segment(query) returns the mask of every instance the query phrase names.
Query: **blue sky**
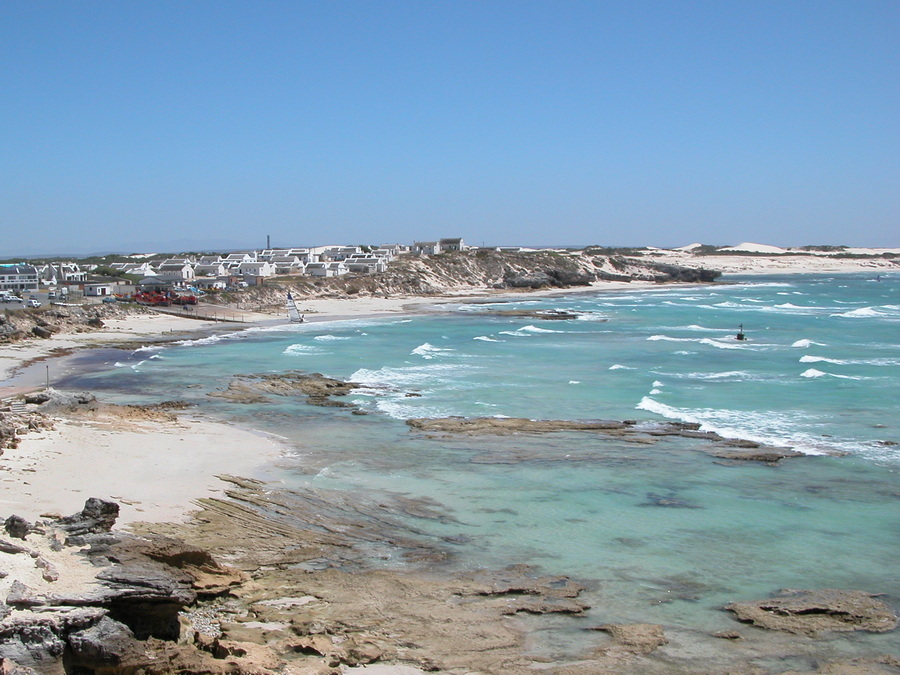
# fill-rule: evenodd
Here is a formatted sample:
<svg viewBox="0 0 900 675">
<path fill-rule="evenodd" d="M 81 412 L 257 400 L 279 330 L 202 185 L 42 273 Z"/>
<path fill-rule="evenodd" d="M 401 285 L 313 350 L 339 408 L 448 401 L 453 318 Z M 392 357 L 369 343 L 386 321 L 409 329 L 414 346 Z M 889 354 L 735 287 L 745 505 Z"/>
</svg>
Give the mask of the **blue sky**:
<svg viewBox="0 0 900 675">
<path fill-rule="evenodd" d="M 678 246 L 694 242 L 732 244 L 747 240 L 786 246 L 803 244 L 900 245 L 900 3 L 895 0 L 777 0 L 465 1 L 119 2 L 0 2 L 0 258 L 19 254 L 263 246 L 269 234 L 274 245 L 405 242 L 458 235 L 475 244 Z"/>
</svg>

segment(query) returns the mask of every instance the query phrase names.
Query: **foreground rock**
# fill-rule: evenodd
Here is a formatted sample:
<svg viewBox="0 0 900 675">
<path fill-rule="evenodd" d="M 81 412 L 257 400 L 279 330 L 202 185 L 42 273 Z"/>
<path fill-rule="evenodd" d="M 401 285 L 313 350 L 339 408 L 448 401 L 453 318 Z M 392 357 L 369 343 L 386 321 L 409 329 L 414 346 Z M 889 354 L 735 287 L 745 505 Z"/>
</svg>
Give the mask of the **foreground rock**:
<svg viewBox="0 0 900 675">
<path fill-rule="evenodd" d="M 813 636 L 830 631 L 859 631 L 882 632 L 893 630 L 898 625 L 898 618 L 891 608 L 871 594 L 860 591 L 825 589 L 821 590 L 786 590 L 771 599 L 748 602 L 738 602 L 727 604 L 726 609 L 733 612 L 738 620 L 769 629 Z"/>
<path fill-rule="evenodd" d="M 81 512 L 62 518 L 52 518 L 25 526 L 17 516 L 6 518 L 7 530 L 16 535 L 21 544 L 0 540 L 0 568 L 5 572 L 0 582 L 0 657 L 42 673 L 87 672 L 171 672 L 152 652 L 155 643 L 178 640 L 181 631 L 179 613 L 201 597 L 221 593 L 244 579 L 239 572 L 221 567 L 204 552 L 164 537 L 139 537 L 110 531 L 118 514 L 118 504 L 91 498 Z M 198 669 L 183 672 L 227 672 L 211 656 L 171 645 L 172 659 Z"/>
</svg>

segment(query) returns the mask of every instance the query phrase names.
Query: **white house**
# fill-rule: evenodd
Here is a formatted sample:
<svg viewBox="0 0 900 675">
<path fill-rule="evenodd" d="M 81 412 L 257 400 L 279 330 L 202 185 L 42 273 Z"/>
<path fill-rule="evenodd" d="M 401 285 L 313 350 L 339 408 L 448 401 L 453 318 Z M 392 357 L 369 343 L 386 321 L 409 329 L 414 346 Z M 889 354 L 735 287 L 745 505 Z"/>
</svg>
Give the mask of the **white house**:
<svg viewBox="0 0 900 675">
<path fill-rule="evenodd" d="M 167 281 L 177 283 L 181 283 L 195 279 L 195 274 L 193 265 L 187 259 L 168 259 L 158 266 L 156 276 Z"/>
<path fill-rule="evenodd" d="M 359 256 L 355 256 L 344 261 L 345 266 L 349 272 L 367 274 L 383 272 L 387 269 L 387 263 L 384 259 L 373 256 L 368 256 L 363 255 Z"/>
<path fill-rule="evenodd" d="M 246 261 L 239 264 L 236 269 L 237 273 L 244 276 L 261 277 L 267 277 L 274 276 L 275 272 L 275 265 L 267 261 Z"/>
<path fill-rule="evenodd" d="M 441 244 L 437 241 L 416 241 L 413 246 L 413 252 L 424 255 L 435 255 L 441 253 Z"/>
<path fill-rule="evenodd" d="M 104 297 L 113 295 L 115 291 L 115 285 L 111 283 L 85 283 L 83 292 L 85 296 L 92 297 Z"/>
<path fill-rule="evenodd" d="M 320 260 L 331 261 L 341 261 L 346 259 L 352 255 L 362 253 L 361 248 L 357 246 L 336 246 L 327 248 L 320 254 Z"/>
<path fill-rule="evenodd" d="M 198 262 L 194 267 L 195 280 L 198 277 L 214 277 L 225 276 L 227 272 L 225 264 L 222 261 L 218 260 L 217 261 L 208 263 L 202 263 Z"/>
<path fill-rule="evenodd" d="M 245 252 L 233 253 L 226 256 L 223 261 L 228 269 L 236 269 L 240 264 L 245 263 L 256 262 L 258 258 L 255 251 L 251 253 Z"/>
<path fill-rule="evenodd" d="M 442 238 L 439 242 L 441 251 L 447 252 L 456 251 L 465 251 L 467 248 L 462 238 Z"/>
<path fill-rule="evenodd" d="M 156 271 L 152 264 L 148 262 L 143 262 L 139 263 L 135 262 L 116 262 L 110 264 L 109 267 L 120 271 L 127 274 L 131 274 L 143 277 L 156 275 Z"/>
<path fill-rule="evenodd" d="M 330 277 L 339 276 L 347 273 L 348 271 L 343 261 L 337 261 L 335 262 L 323 262 L 309 263 L 306 267 L 307 274 L 318 277 Z"/>
<path fill-rule="evenodd" d="M 39 275 L 38 270 L 35 266 L 22 264 L 16 264 L 12 265 L 0 265 L 0 290 L 20 292 L 38 290 L 39 284 Z"/>
<path fill-rule="evenodd" d="M 278 255 L 271 258 L 270 262 L 275 268 L 275 275 L 289 275 L 302 274 L 305 270 L 305 264 L 295 255 Z"/>
<path fill-rule="evenodd" d="M 228 285 L 228 281 L 227 277 L 198 277 L 194 279 L 193 285 L 202 290 L 222 290 L 226 289 Z"/>
</svg>

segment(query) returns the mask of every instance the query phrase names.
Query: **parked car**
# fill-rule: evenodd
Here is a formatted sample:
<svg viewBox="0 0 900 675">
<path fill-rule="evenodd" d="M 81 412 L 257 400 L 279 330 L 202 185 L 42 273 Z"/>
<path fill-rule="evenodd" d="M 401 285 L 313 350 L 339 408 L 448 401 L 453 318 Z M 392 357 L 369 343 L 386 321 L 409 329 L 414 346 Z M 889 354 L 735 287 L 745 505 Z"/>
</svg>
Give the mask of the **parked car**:
<svg viewBox="0 0 900 675">
<path fill-rule="evenodd" d="M 101 302 L 104 303 L 115 303 L 117 300 L 116 296 L 112 295 L 114 296 L 105 296 L 103 297 Z"/>
<path fill-rule="evenodd" d="M 36 308 L 41 307 L 41 303 L 37 299 L 31 298 L 25 302 L 25 307 Z"/>
</svg>

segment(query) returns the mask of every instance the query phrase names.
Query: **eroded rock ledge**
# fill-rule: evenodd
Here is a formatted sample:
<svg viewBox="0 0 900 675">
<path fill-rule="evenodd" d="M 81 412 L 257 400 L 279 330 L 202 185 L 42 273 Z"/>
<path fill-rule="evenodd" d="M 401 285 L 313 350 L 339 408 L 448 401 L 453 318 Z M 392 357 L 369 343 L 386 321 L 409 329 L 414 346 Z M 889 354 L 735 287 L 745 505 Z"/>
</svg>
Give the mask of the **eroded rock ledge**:
<svg viewBox="0 0 900 675">
<path fill-rule="evenodd" d="M 700 424 L 676 422 L 653 422 L 639 423 L 634 420 L 617 421 L 613 420 L 534 420 L 525 418 L 485 417 L 474 418 L 449 417 L 445 418 L 418 418 L 406 420 L 406 424 L 414 430 L 431 433 L 477 435 L 541 434 L 559 432 L 588 432 L 639 443 L 651 443 L 664 437 L 674 436 L 707 441 L 709 445 L 699 447 L 705 452 L 721 459 L 775 463 L 785 458 L 802 457 L 803 453 L 787 448 L 767 446 L 751 441 L 726 438 L 714 432 L 700 431 Z M 483 456 L 476 460 L 491 464 L 491 457 Z M 493 461 L 508 462 L 516 459 L 506 456 Z"/>
<path fill-rule="evenodd" d="M 209 392 L 208 396 L 222 398 L 233 402 L 250 404 L 271 402 L 270 396 L 305 396 L 309 404 L 323 406 L 356 407 L 349 403 L 332 400 L 332 396 L 345 396 L 360 386 L 358 383 L 343 381 L 323 376 L 319 373 L 304 373 L 296 371 L 276 374 L 250 375 L 239 375 L 234 377 L 226 389 Z"/>
<path fill-rule="evenodd" d="M 854 631 L 887 632 L 897 627 L 898 618 L 891 608 L 872 594 L 860 591 L 828 589 L 815 590 L 784 590 L 770 599 L 746 602 L 735 602 L 727 605 L 726 609 L 734 613 L 739 620 L 764 628 L 812 636 L 831 631 Z"/>
<path fill-rule="evenodd" d="M 152 651 L 153 642 L 178 640 L 181 631 L 179 612 L 202 596 L 218 595 L 243 579 L 242 573 L 219 566 L 209 555 L 182 542 L 158 536 L 139 537 L 111 530 L 120 509 L 116 503 L 90 498 L 81 512 L 64 518 L 47 516 L 33 525 L 14 515 L 4 521 L 9 540 L 0 539 L 0 569 L 4 570 L 0 584 L 5 590 L 0 607 L 0 657 L 42 673 L 83 672 L 87 673 L 170 672 Z M 202 669 L 203 654 L 185 654 L 185 664 L 196 667 L 182 672 L 223 672 Z"/>
</svg>

